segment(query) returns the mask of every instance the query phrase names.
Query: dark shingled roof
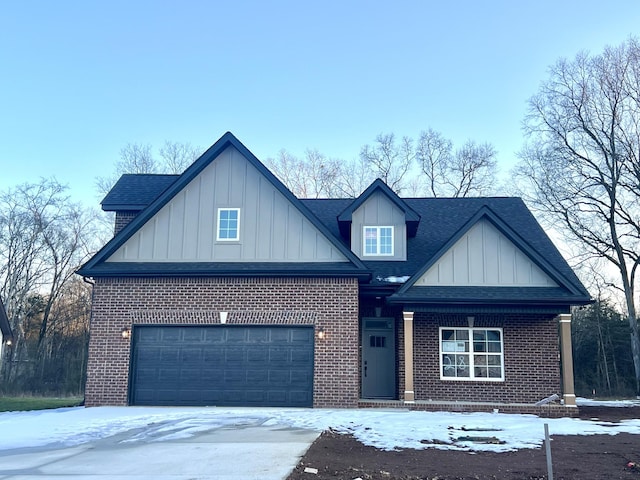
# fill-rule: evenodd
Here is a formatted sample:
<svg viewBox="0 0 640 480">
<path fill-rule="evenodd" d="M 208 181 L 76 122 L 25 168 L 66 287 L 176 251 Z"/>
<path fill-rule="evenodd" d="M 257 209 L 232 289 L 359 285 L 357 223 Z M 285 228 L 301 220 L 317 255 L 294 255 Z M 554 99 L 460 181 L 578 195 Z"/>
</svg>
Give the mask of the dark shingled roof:
<svg viewBox="0 0 640 480">
<path fill-rule="evenodd" d="M 140 211 L 146 207 L 179 178 L 179 175 L 136 174 L 124 174 L 120 178 L 101 202 L 103 211 Z"/>
<path fill-rule="evenodd" d="M 176 178 L 164 175 L 145 175 L 141 178 L 129 178 L 136 175 L 128 175 L 122 183 L 118 182 L 107 197 L 109 209 L 116 207 L 126 212 L 139 209 L 140 213 L 136 216 L 88 261 L 76 273 L 85 276 L 94 276 L 125 275 L 127 271 L 135 274 L 136 265 L 129 262 L 106 262 L 109 257 L 191 181 L 195 178 L 227 148 L 234 147 L 269 182 L 322 233 L 333 246 L 345 257 L 350 268 L 345 269 L 341 272 L 326 272 L 324 276 L 348 276 L 360 278 L 369 277 L 367 269 L 358 257 L 346 246 L 331 234 L 324 225 L 270 171 L 231 133 L 227 132 L 180 175 Z M 174 263 L 161 263 L 154 269 L 155 275 L 171 276 L 178 274 Z M 190 267 L 193 274 L 202 275 L 208 274 L 201 267 L 194 263 L 181 263 L 181 275 L 187 275 Z M 247 263 L 242 265 L 242 273 L 252 270 L 258 275 L 265 275 L 257 263 Z M 322 263 L 314 264 L 318 273 L 308 272 L 309 276 L 319 276 Z M 218 273 L 223 276 L 228 273 Z M 107 266 L 106 263 L 116 264 Z M 154 198 L 154 192 L 158 192 Z"/>
<path fill-rule="evenodd" d="M 513 231 L 525 252 L 540 259 L 542 268 L 564 288 L 554 289 L 553 296 L 558 302 L 582 304 L 589 301 L 590 295 L 521 199 L 514 197 L 485 197 L 481 198 L 407 198 L 402 200 L 421 217 L 416 236 L 407 238 L 407 261 L 362 261 L 373 273 L 371 286 L 391 285 L 383 279 L 390 277 L 413 276 L 432 260 L 464 232 L 464 227 L 476 217 L 486 211 L 493 213 Z M 547 293 L 544 288 L 536 287 L 447 287 L 410 287 L 407 291 L 390 297 L 392 301 L 403 301 L 413 299 L 418 295 L 426 301 L 441 299 L 464 301 L 475 298 L 494 303 L 500 301 L 508 302 L 519 298 L 523 301 L 542 299 Z M 340 237 L 337 218 L 352 200 L 348 199 L 307 199 L 302 202 L 347 245 L 348 239 Z M 403 286 L 396 284 L 398 290 Z"/>
<path fill-rule="evenodd" d="M 409 220 L 417 225 L 414 235 L 407 238 L 407 261 L 374 261 L 353 259 L 347 264 L 237 263 L 117 263 L 92 260 L 78 273 L 93 275 L 185 275 L 189 274 L 210 275 L 242 275 L 319 276 L 331 274 L 356 276 L 363 282 L 372 274 L 371 281 L 362 285 L 363 291 L 393 293 L 389 299 L 393 303 L 432 304 L 447 303 L 525 304 L 529 303 L 568 305 L 584 304 L 590 302 L 590 295 L 521 199 L 512 197 L 456 198 L 399 198 L 395 199 L 409 215 Z M 495 287 L 473 286 L 465 287 L 413 286 L 413 282 L 480 218 L 487 218 L 561 287 Z M 102 202 L 104 210 L 142 210 L 151 204 L 150 209 L 139 214 L 148 217 L 187 180 L 174 175 L 124 175 Z M 315 225 L 319 226 L 341 250 L 351 256 L 348 233 L 339 223 L 348 222 L 354 203 L 363 199 L 297 199 L 241 144 L 227 133 L 223 139 L 234 144 L 269 176 Z M 388 277 L 414 277 L 404 284 L 385 281 Z M 387 191 L 375 182 L 367 191 Z M 137 228 L 146 217 L 134 220 L 128 229 Z M 113 245 L 103 253 L 103 259 L 118 245 Z"/>
</svg>

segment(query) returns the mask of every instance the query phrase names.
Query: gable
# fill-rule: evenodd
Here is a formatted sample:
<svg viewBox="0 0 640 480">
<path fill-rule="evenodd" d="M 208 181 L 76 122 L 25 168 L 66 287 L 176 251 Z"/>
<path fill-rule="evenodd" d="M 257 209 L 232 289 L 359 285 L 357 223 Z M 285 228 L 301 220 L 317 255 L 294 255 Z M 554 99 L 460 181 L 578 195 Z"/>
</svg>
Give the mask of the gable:
<svg viewBox="0 0 640 480">
<path fill-rule="evenodd" d="M 406 228 L 405 213 L 386 196 L 381 191 L 376 191 L 369 196 L 358 208 L 353 211 L 351 223 L 351 246 L 352 250 L 359 258 L 369 260 L 406 260 L 406 239 L 407 233 Z M 389 226 L 393 227 L 393 238 L 394 254 L 389 256 L 365 256 L 363 253 L 363 234 L 365 226 L 371 227 L 376 226 Z"/>
<path fill-rule="evenodd" d="M 152 216 L 104 261 L 111 262 L 348 262 L 347 258 L 336 247 L 302 212 L 233 145 L 229 145 Z M 220 241 L 216 240 L 218 208 L 240 208 L 240 241 Z"/>
<path fill-rule="evenodd" d="M 548 275 L 521 250 L 489 221 L 485 218 L 478 221 L 463 235 L 429 268 L 415 281 L 414 286 L 528 286 L 543 287 L 558 286 L 556 282 Z"/>
</svg>

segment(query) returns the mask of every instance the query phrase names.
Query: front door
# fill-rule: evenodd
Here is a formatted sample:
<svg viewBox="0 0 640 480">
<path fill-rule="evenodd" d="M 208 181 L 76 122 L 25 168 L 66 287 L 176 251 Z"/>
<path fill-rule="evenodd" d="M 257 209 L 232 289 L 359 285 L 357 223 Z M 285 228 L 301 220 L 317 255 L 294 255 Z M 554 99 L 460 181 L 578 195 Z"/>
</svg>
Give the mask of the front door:
<svg viewBox="0 0 640 480">
<path fill-rule="evenodd" d="M 377 399 L 396 399 L 395 332 L 395 322 L 393 318 L 362 318 L 362 398 Z"/>
</svg>

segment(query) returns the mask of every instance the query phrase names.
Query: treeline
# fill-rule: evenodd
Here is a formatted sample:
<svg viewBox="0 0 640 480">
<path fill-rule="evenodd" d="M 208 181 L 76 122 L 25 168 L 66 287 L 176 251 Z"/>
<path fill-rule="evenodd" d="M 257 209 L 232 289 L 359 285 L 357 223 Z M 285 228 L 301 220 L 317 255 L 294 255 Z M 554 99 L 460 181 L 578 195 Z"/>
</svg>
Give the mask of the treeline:
<svg viewBox="0 0 640 480">
<path fill-rule="evenodd" d="M 597 301 L 593 304 L 583 308 L 574 310 L 572 324 L 572 336 L 576 395 L 587 397 L 610 397 L 615 398 L 635 396 L 635 382 L 634 367 L 629 338 L 629 329 L 628 320 L 618 312 L 607 301 Z"/>
<path fill-rule="evenodd" d="M 54 180 L 42 180 L 38 183 L 21 185 L 0 194 L 0 294 L 6 309 L 13 335 L 13 343 L 4 349 L 0 377 L 0 394 L 60 395 L 79 394 L 83 392 L 88 340 L 92 288 L 74 273 L 101 241 L 101 225 L 97 215 L 70 201 L 65 192 L 66 188 Z"/>
</svg>

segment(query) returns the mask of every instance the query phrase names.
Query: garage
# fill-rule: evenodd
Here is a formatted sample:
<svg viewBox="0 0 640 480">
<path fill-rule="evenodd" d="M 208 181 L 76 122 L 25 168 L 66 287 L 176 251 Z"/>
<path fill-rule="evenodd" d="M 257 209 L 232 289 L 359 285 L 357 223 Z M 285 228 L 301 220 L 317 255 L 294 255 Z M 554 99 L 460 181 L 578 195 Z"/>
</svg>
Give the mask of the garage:
<svg viewBox="0 0 640 480">
<path fill-rule="evenodd" d="M 187 406 L 268 406 L 311 407 L 313 403 L 314 330 L 312 326 L 254 326 L 217 325 L 213 326 L 138 326 L 133 329 L 129 400 L 130 405 Z"/>
</svg>

